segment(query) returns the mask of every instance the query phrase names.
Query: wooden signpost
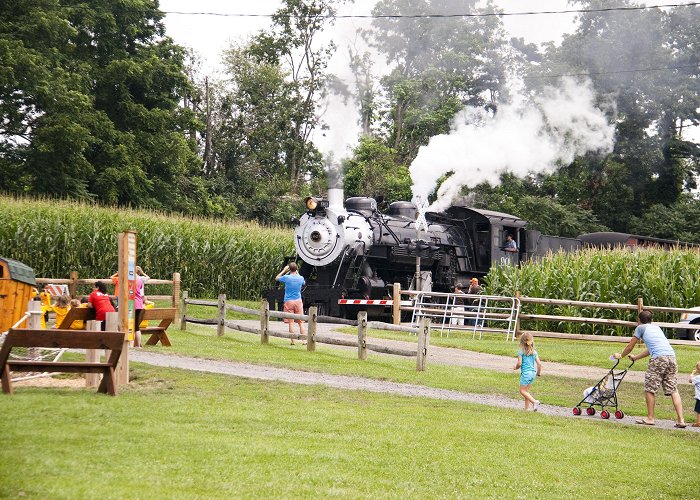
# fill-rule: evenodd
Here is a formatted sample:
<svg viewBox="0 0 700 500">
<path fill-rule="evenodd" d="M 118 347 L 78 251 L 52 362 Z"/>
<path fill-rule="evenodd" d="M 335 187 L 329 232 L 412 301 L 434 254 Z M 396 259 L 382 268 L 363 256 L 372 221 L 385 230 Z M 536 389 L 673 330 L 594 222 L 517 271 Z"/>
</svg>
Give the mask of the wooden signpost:
<svg viewBox="0 0 700 500">
<path fill-rule="evenodd" d="M 129 383 L 129 346 L 134 337 L 134 306 L 136 254 L 136 231 L 126 231 L 118 235 L 118 306 L 118 331 L 125 333 L 124 344 L 117 371 L 117 384 L 125 384 Z"/>
</svg>

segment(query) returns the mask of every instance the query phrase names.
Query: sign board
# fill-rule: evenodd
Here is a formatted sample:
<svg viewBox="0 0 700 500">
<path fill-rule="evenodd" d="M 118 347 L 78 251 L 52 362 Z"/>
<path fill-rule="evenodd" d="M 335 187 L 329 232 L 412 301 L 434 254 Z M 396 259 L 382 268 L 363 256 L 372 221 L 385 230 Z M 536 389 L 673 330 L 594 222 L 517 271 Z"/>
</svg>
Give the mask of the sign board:
<svg viewBox="0 0 700 500">
<path fill-rule="evenodd" d="M 119 330 L 127 333 L 127 339 L 131 341 L 134 337 L 134 328 L 135 312 L 134 308 L 136 275 L 135 271 L 136 263 L 136 233 L 132 231 L 128 231 L 120 234 L 119 241 L 119 286 L 118 290 L 119 304 Z M 122 307 L 123 303 L 127 307 Z"/>
<path fill-rule="evenodd" d="M 414 201 L 417 207 L 416 228 L 419 231 L 428 231 L 428 224 L 425 217 L 425 213 L 426 213 L 429 205 L 427 200 L 422 200 L 420 196 L 417 196 Z"/>
</svg>

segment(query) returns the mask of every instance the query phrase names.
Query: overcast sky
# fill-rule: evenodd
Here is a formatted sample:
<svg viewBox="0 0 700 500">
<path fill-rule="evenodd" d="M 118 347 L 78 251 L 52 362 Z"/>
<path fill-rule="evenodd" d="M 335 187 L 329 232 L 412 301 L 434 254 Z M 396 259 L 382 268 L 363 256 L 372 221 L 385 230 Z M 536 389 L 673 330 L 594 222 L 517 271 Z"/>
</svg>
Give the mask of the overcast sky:
<svg viewBox="0 0 700 500">
<path fill-rule="evenodd" d="M 243 41 L 271 24 L 270 14 L 274 13 L 281 5 L 280 0 L 234 1 L 208 0 L 160 0 L 160 9 L 166 13 L 165 22 L 167 33 L 179 44 L 193 48 L 202 59 L 204 72 L 215 76 L 220 68 L 221 53 L 233 42 Z M 562 35 L 575 29 L 575 13 L 560 14 L 518 15 L 503 16 L 503 22 L 511 36 L 524 38 L 528 42 L 537 44 L 550 41 L 560 42 Z M 330 127 L 329 131 L 321 136 L 314 136 L 314 142 L 325 152 L 333 151 L 336 156 L 344 156 L 350 144 L 348 138 L 354 141 L 358 136 L 359 127 L 356 121 L 348 120 L 348 116 L 357 115 L 357 111 L 352 104 L 343 108 L 339 102 L 333 102 L 323 117 Z M 332 38 L 339 47 L 329 66 L 329 70 L 351 84 L 351 76 L 347 62 L 347 46 L 360 41 L 356 29 L 369 26 L 371 19 L 341 19 L 324 35 Z M 572 10 L 572 6 L 565 0 L 495 0 L 505 13 L 515 13 Z M 377 0 L 356 0 L 352 3 L 339 7 L 338 13 L 344 15 L 369 15 Z M 175 12 L 263 15 L 263 17 L 179 14 Z M 376 62 L 374 69 L 381 72 L 383 62 Z M 693 0 L 677 0 L 669 3 L 689 3 Z M 649 5 L 662 5 L 667 2 L 657 0 Z M 695 126 L 691 131 L 694 137 L 700 131 Z"/>
<path fill-rule="evenodd" d="M 203 15 L 187 15 L 171 13 L 166 15 L 165 22 L 168 34 L 181 44 L 194 48 L 205 61 L 205 67 L 211 70 L 218 66 L 221 51 L 229 46 L 230 42 L 243 40 L 260 30 L 269 26 L 271 21 L 269 17 L 247 17 Z M 513 36 L 526 38 L 529 42 L 536 43 L 560 39 L 563 33 L 574 30 L 574 14 L 545 14 L 533 16 L 504 16 L 505 26 Z M 274 13 L 282 3 L 278 0 L 258 0 L 254 2 L 223 2 L 219 0 L 160 0 L 161 10 L 168 12 L 204 12 L 224 14 L 249 14 L 264 15 Z M 566 0 L 499 0 L 495 2 L 506 12 L 557 11 L 571 9 Z M 338 19 L 333 30 L 333 38 L 343 53 L 346 46 L 354 41 L 356 30 L 369 24 L 369 19 Z M 346 15 L 369 15 L 377 0 L 357 0 L 353 3 L 339 7 L 339 13 Z"/>
</svg>

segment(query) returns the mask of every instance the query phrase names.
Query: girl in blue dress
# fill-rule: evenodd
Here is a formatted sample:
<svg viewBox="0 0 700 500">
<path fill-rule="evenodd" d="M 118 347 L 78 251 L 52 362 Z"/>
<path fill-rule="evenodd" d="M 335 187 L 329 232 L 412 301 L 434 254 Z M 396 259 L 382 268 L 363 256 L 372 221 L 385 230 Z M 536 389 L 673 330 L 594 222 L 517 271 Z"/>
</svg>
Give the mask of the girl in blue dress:
<svg viewBox="0 0 700 500">
<path fill-rule="evenodd" d="M 540 403 L 529 392 L 536 376 L 540 376 L 542 365 L 537 353 L 534 349 L 532 334 L 524 333 L 520 338 L 520 344 L 518 352 L 518 360 L 514 370 L 520 369 L 521 374 L 520 379 L 520 394 L 525 398 L 524 409 L 527 411 L 532 406 L 533 411 L 537 411 Z"/>
</svg>

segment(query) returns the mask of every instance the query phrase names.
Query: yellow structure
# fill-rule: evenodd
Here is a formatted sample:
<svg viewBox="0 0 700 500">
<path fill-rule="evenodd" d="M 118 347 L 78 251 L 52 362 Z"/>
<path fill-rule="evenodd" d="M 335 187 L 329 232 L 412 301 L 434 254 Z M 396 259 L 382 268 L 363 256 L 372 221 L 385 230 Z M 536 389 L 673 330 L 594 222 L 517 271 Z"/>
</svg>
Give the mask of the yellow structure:
<svg viewBox="0 0 700 500">
<path fill-rule="evenodd" d="M 36 285 L 34 270 L 22 263 L 11 259 L 0 257 L 0 333 L 6 331 L 12 326 L 26 313 L 28 304 L 32 297 L 32 290 Z"/>
</svg>

